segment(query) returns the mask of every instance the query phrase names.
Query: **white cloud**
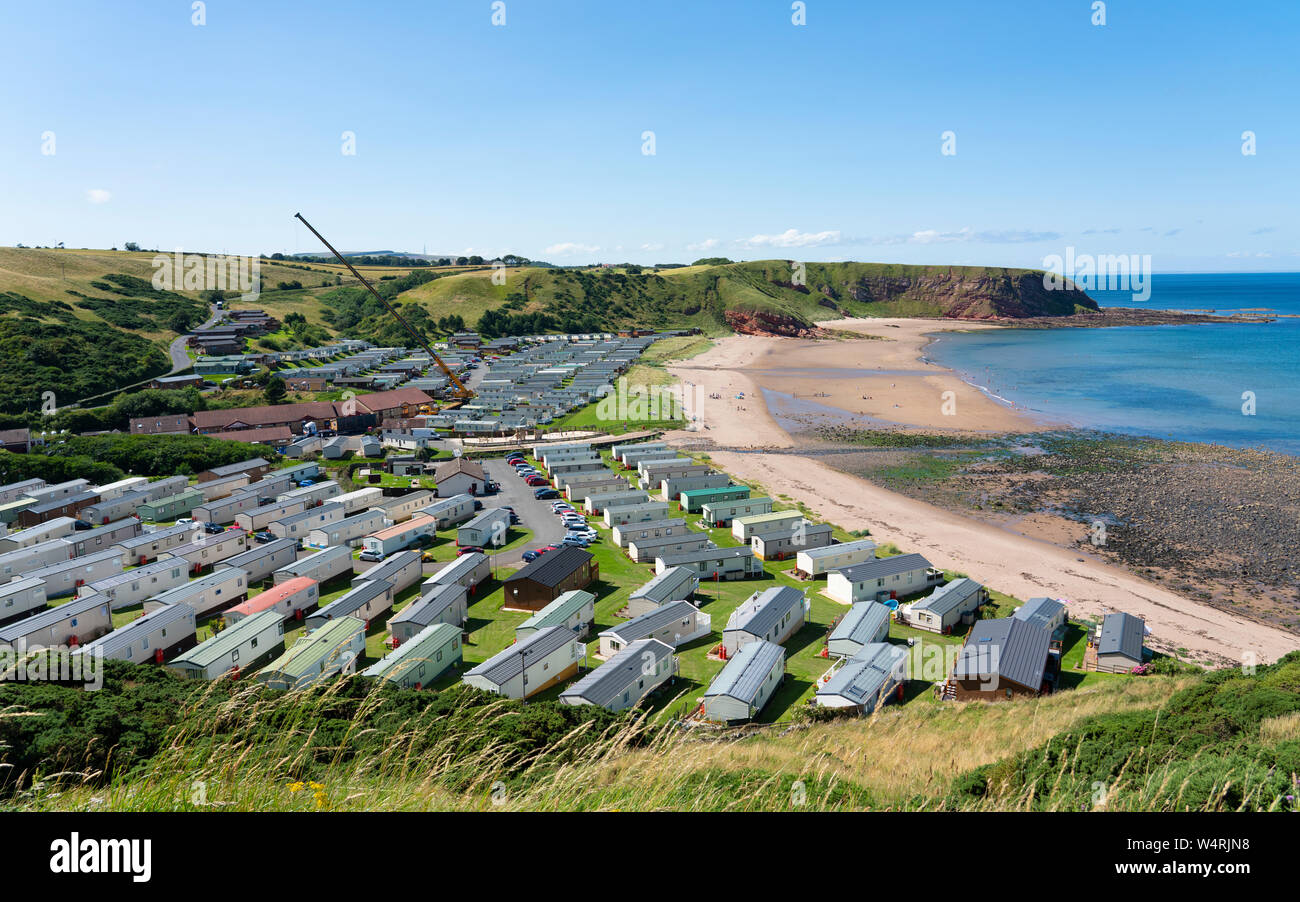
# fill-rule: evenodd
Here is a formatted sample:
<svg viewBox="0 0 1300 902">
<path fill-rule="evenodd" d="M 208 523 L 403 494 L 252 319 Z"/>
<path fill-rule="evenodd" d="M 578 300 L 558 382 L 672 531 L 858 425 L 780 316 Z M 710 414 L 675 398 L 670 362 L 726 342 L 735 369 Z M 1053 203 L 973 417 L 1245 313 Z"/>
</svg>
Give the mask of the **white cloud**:
<svg viewBox="0 0 1300 902">
<path fill-rule="evenodd" d="M 108 202 L 112 196 L 110 192 L 104 189 L 95 188 L 86 190 L 86 197 L 87 201 L 93 204 L 103 204 Z"/>
<path fill-rule="evenodd" d="M 710 238 L 703 241 L 687 245 L 686 249 L 692 251 L 704 251 L 714 249 L 720 245 L 719 239 L 714 238 Z"/>
<path fill-rule="evenodd" d="M 594 253 L 600 250 L 599 246 L 589 245 L 573 242 L 562 242 L 547 247 L 544 252 L 549 255 L 564 256 L 584 255 Z"/>
<path fill-rule="evenodd" d="M 652 242 L 650 243 L 645 243 L 640 246 L 640 249 L 644 251 L 660 251 L 664 249 L 664 244 L 656 242 Z"/>
<path fill-rule="evenodd" d="M 766 247 L 785 248 L 799 248 L 837 245 L 842 242 L 840 230 L 830 230 L 814 233 L 800 232 L 793 228 L 777 235 L 755 235 L 747 239 L 743 239 L 741 243 L 752 248 Z"/>
</svg>

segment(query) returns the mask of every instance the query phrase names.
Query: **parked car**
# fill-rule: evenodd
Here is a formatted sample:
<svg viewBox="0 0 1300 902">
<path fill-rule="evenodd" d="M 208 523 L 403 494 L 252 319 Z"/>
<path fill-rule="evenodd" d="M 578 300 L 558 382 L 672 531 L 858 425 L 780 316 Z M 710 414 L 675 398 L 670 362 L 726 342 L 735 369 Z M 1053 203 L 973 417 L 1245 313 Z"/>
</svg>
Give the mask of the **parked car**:
<svg viewBox="0 0 1300 902">
<path fill-rule="evenodd" d="M 525 461 L 525 457 L 521 453 L 515 452 L 506 457 L 506 462 L 512 465 L 516 462 L 521 462 Z"/>
<path fill-rule="evenodd" d="M 219 524 L 211 522 L 204 523 L 204 532 L 210 534 L 217 534 L 225 531 L 225 527 Z"/>
<path fill-rule="evenodd" d="M 298 485 L 300 487 L 308 487 L 314 485 L 315 483 L 313 479 L 308 478 L 308 479 L 299 480 Z"/>
<path fill-rule="evenodd" d="M 457 549 L 457 557 L 467 554 L 474 553 L 484 553 L 484 549 L 479 546 L 468 546 L 459 546 Z"/>
<path fill-rule="evenodd" d="M 255 532 L 253 538 L 258 543 L 266 543 L 276 540 L 276 536 L 272 533 L 268 531 Z"/>
<path fill-rule="evenodd" d="M 522 559 L 525 563 L 532 562 L 546 552 L 539 550 L 527 550 L 521 555 Z"/>
<path fill-rule="evenodd" d="M 548 481 L 543 477 L 535 475 L 536 476 L 530 476 L 524 481 L 527 485 L 535 487 L 548 485 Z"/>
<path fill-rule="evenodd" d="M 367 550 L 363 550 L 359 556 L 359 560 L 370 562 L 383 562 L 384 556 L 382 552 Z"/>
<path fill-rule="evenodd" d="M 540 487 L 535 490 L 534 495 L 535 498 L 541 500 L 559 498 L 559 493 L 556 489 L 547 487 Z"/>
<path fill-rule="evenodd" d="M 587 539 L 572 535 L 567 535 L 561 540 L 561 544 L 565 546 L 580 547 L 584 548 L 588 547 L 590 543 Z"/>
<path fill-rule="evenodd" d="M 590 542 L 597 540 L 600 535 L 593 529 L 589 527 L 583 529 L 571 529 L 566 534 L 566 538 L 570 536 L 580 537 Z"/>
<path fill-rule="evenodd" d="M 558 513 L 565 510 L 574 510 L 573 506 L 568 501 L 557 501 L 551 505 L 553 513 Z"/>
<path fill-rule="evenodd" d="M 483 509 L 483 502 L 475 498 L 474 505 L 474 510 L 478 511 Z"/>
</svg>

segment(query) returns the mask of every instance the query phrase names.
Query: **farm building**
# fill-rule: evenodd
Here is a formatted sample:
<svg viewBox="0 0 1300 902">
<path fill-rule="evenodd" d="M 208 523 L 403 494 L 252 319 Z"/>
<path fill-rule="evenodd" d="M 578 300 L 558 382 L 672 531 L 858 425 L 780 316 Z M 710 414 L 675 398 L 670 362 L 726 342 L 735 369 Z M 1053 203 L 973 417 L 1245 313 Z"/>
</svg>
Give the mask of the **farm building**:
<svg viewBox="0 0 1300 902">
<path fill-rule="evenodd" d="M 982 699 L 991 700 L 1021 696 L 1037 696 L 1047 688 L 1046 682 L 1050 635 L 1047 631 L 1029 622 L 1012 618 L 977 620 L 973 625 L 958 655 L 951 678 L 944 689 L 944 698 L 962 700 Z"/>
<path fill-rule="evenodd" d="M 708 636 L 711 632 L 711 617 L 686 601 L 671 601 L 599 633 L 599 657 L 610 658 L 623 649 L 638 641 L 649 638 L 663 642 L 674 648 Z"/>
<path fill-rule="evenodd" d="M 489 547 L 498 547 L 507 543 L 511 512 L 503 508 L 488 508 L 470 521 L 457 529 L 456 546 Z"/>
<path fill-rule="evenodd" d="M 119 610 L 140 603 L 170 589 L 186 584 L 189 579 L 188 567 L 185 562 L 172 558 L 164 558 L 81 586 L 78 590 L 78 596 L 98 594 L 108 599 L 113 610 Z"/>
<path fill-rule="evenodd" d="M 463 659 L 461 628 L 442 622 L 436 622 L 424 627 L 390 653 L 362 672 L 363 676 L 405 688 L 421 688 L 433 682 Z"/>
<path fill-rule="evenodd" d="M 580 589 L 564 593 L 517 626 L 515 631 L 516 639 L 521 639 L 541 630 L 553 626 L 562 626 L 574 633 L 579 638 L 585 638 L 594 621 L 595 595 Z"/>
<path fill-rule="evenodd" d="M 845 605 L 868 600 L 884 600 L 912 594 L 938 585 L 943 579 L 943 573 L 933 567 L 921 554 L 911 553 L 873 560 L 828 572 L 826 595 Z"/>
<path fill-rule="evenodd" d="M 194 531 L 192 525 L 183 525 L 161 528 L 119 541 L 116 547 L 121 550 L 122 562 L 124 566 L 136 566 L 158 558 L 174 549 L 187 544 L 193 537 Z"/>
<path fill-rule="evenodd" d="M 182 492 L 137 505 L 137 513 L 142 520 L 154 522 L 172 521 L 190 514 L 193 509 L 206 501 L 198 489 L 186 489 Z"/>
<path fill-rule="evenodd" d="M 751 720 L 757 716 L 783 682 L 784 674 L 785 652 L 781 646 L 765 641 L 755 641 L 747 644 L 726 663 L 704 694 L 703 715 L 706 720 L 719 723 L 736 723 Z"/>
<path fill-rule="evenodd" d="M 72 535 L 77 529 L 77 518 L 63 517 L 53 519 L 33 527 L 12 532 L 0 538 L 0 555 L 24 548 Z"/>
<path fill-rule="evenodd" d="M 270 577 L 277 568 L 296 562 L 298 551 L 298 543 L 291 539 L 278 539 L 263 543 L 255 543 L 246 551 L 226 559 L 224 565 L 244 570 L 247 575 L 247 582 L 249 586 L 257 585 Z"/>
<path fill-rule="evenodd" d="M 1097 671 L 1120 673 L 1129 672 L 1146 661 L 1147 652 L 1144 645 L 1146 630 L 1145 622 L 1140 618 L 1123 612 L 1105 614 L 1096 644 L 1097 648 Z"/>
<path fill-rule="evenodd" d="M 680 507 L 684 512 L 697 514 L 701 513 L 705 504 L 748 499 L 751 491 L 748 486 L 740 485 L 724 485 L 716 487 L 688 489 L 680 492 Z"/>
<path fill-rule="evenodd" d="M 534 560 L 505 579 L 505 608 L 538 611 L 564 593 L 576 589 L 583 589 L 598 577 L 598 565 L 591 554 L 577 547 L 568 546 L 548 553 Z"/>
<path fill-rule="evenodd" d="M 606 508 L 603 514 L 603 521 L 606 527 L 611 528 L 619 526 L 656 521 L 666 519 L 668 515 L 668 504 L 664 502 L 649 501 L 643 503 L 610 507 Z"/>
<path fill-rule="evenodd" d="M 279 494 L 276 500 L 280 502 L 299 500 L 304 501 L 307 508 L 323 504 L 341 495 L 342 491 L 337 481 L 331 480 L 325 480 L 311 485 L 290 489 Z"/>
<path fill-rule="evenodd" d="M 449 497 L 460 494 L 480 495 L 484 493 L 487 478 L 481 465 L 462 456 L 439 464 L 433 472 L 439 495 Z"/>
<path fill-rule="evenodd" d="M 562 627 L 550 627 L 539 631 L 517 642 L 465 673 L 463 681 L 470 686 L 510 698 L 519 699 L 527 698 L 567 679 L 578 671 L 580 665 L 585 658 L 585 645 L 570 631 Z"/>
<path fill-rule="evenodd" d="M 238 514 L 255 510 L 260 506 L 261 499 L 256 491 L 246 490 L 215 500 L 207 502 L 194 508 L 191 515 L 195 520 L 220 524 L 233 524 Z"/>
<path fill-rule="evenodd" d="M 271 688 L 284 690 L 303 689 L 318 681 L 343 672 L 351 673 L 354 669 L 357 658 L 364 654 L 365 642 L 365 626 L 362 621 L 349 617 L 342 617 L 330 621 L 314 631 L 302 636 L 279 657 L 256 674 L 256 679 Z"/>
<path fill-rule="evenodd" d="M 269 658 L 282 652 L 284 639 L 284 620 L 272 610 L 247 617 L 225 629 L 171 661 L 167 667 L 192 678 L 214 680 L 228 673 L 237 677 L 242 671 L 254 668 Z"/>
<path fill-rule="evenodd" d="M 596 515 L 601 514 L 606 508 L 640 504 L 650 500 L 648 494 L 642 491 L 624 490 L 610 492 L 602 492 L 595 494 L 589 494 L 584 497 L 583 508 L 586 513 Z"/>
<path fill-rule="evenodd" d="M 123 567 L 121 554 L 115 547 L 102 551 L 28 571 L 24 576 L 44 580 L 47 598 L 55 598 L 75 593 L 79 587 L 87 583 L 97 581 L 122 572 Z"/>
<path fill-rule="evenodd" d="M 346 516 L 351 516 L 369 509 L 384 500 L 382 490 L 376 487 L 368 487 L 338 495 L 330 500 L 343 506 Z"/>
<path fill-rule="evenodd" d="M 344 519 L 343 506 L 331 502 L 308 508 L 301 512 L 284 517 L 267 525 L 266 529 L 278 538 L 289 538 L 302 542 L 312 532 L 318 529 L 324 529 Z"/>
<path fill-rule="evenodd" d="M 263 505 L 255 509 L 237 514 L 235 518 L 236 527 L 251 533 L 265 530 L 271 524 L 287 517 L 301 513 L 306 510 L 306 504 L 301 498 L 286 502 L 279 502 Z"/>
<path fill-rule="evenodd" d="M 973 622 L 979 608 L 988 601 L 988 592 L 981 584 L 968 578 L 962 577 L 936 589 L 927 597 L 901 606 L 899 610 L 900 618 L 911 627 L 934 632 L 949 633 L 957 624 Z"/>
<path fill-rule="evenodd" d="M 796 572 L 803 578 L 815 578 L 826 574 L 830 571 L 870 561 L 875 560 L 876 543 L 868 538 L 853 541 L 833 544 L 799 551 L 796 557 Z"/>
<path fill-rule="evenodd" d="M 214 535 L 205 534 L 200 527 L 194 532 L 192 542 L 172 549 L 168 552 L 169 556 L 186 560 L 189 564 L 192 572 L 196 573 L 207 567 L 215 565 L 235 555 L 247 550 L 250 546 L 249 534 L 237 528 L 232 528 Z"/>
<path fill-rule="evenodd" d="M 833 529 L 829 524 L 799 520 L 790 528 L 778 528 L 772 531 L 754 533 L 749 540 L 756 557 L 762 560 L 783 560 L 796 556 L 801 549 L 822 547 L 831 544 Z"/>
<path fill-rule="evenodd" d="M 724 527 L 732 525 L 735 518 L 773 512 L 774 500 L 766 495 L 731 501 L 711 501 L 704 504 L 701 509 L 701 515 L 705 523 L 713 527 Z"/>
<path fill-rule="evenodd" d="M 732 535 L 739 541 L 748 543 L 755 534 L 766 534 L 781 530 L 793 530 L 803 519 L 803 514 L 795 509 L 734 517 L 732 521 Z"/>
<path fill-rule="evenodd" d="M 319 584 L 309 577 L 298 577 L 276 585 L 226 610 L 223 615 L 227 623 L 234 623 L 270 611 L 276 613 L 282 620 L 300 619 L 303 614 L 316 608 L 319 602 Z"/>
<path fill-rule="evenodd" d="M 674 502 L 678 500 L 683 491 L 723 488 L 731 484 L 730 477 L 725 474 L 710 471 L 702 474 L 669 477 L 661 480 L 655 487 L 665 502 Z"/>
<path fill-rule="evenodd" d="M 153 662 L 160 664 L 173 655 L 193 647 L 196 641 L 196 622 L 194 610 L 184 603 L 157 607 L 147 611 L 140 617 L 78 648 L 73 655 L 98 655 L 104 658 L 140 663 Z"/>
<path fill-rule="evenodd" d="M 337 576 L 353 573 L 353 561 L 350 549 L 345 546 L 333 546 L 314 553 L 279 568 L 272 573 L 274 583 L 279 584 L 295 577 L 306 576 L 314 579 L 319 583 L 325 583 Z"/>
<path fill-rule="evenodd" d="M 731 657 L 746 644 L 759 641 L 766 641 L 781 645 L 797 632 L 804 624 L 810 604 L 803 593 L 791 587 L 783 586 L 770 588 L 753 594 L 732 612 L 724 629 L 722 644 L 726 657 Z"/>
<path fill-rule="evenodd" d="M 904 647 L 882 642 L 873 642 L 865 645 L 853 655 L 834 667 L 827 678 L 820 682 L 814 696 L 818 706 L 841 708 L 853 707 L 863 714 L 870 714 L 886 701 L 891 693 L 897 693 L 900 699 L 906 675 L 907 652 Z"/>
<path fill-rule="evenodd" d="M 422 573 L 422 559 L 419 553 L 412 551 L 400 551 L 390 556 L 382 562 L 375 565 L 361 574 L 357 579 L 387 581 L 393 585 L 394 596 L 421 579 Z"/>
<path fill-rule="evenodd" d="M 9 646 L 19 649 L 40 647 L 44 648 L 72 646 L 91 641 L 108 632 L 113 627 L 111 612 L 107 599 L 96 596 L 87 596 L 45 609 L 0 628 L 0 646 Z"/>
<path fill-rule="evenodd" d="M 626 616 L 635 617 L 659 607 L 672 601 L 689 600 L 698 587 L 699 581 L 692 571 L 686 568 L 671 568 L 658 574 L 639 588 L 632 590 L 624 610 Z"/>
<path fill-rule="evenodd" d="M 483 553 L 470 553 L 457 557 L 442 567 L 423 583 L 426 588 L 432 584 L 449 585 L 458 585 L 466 589 L 469 595 L 473 595 L 475 588 L 489 578 L 491 574 L 490 559 Z"/>
<path fill-rule="evenodd" d="M 688 553 L 658 557 L 655 562 L 656 574 L 673 567 L 686 567 L 700 580 L 729 580 L 742 579 L 761 574 L 763 570 L 762 562 L 758 560 L 748 546 L 726 548 L 704 549 Z"/>
<path fill-rule="evenodd" d="M 436 499 L 420 512 L 425 515 L 434 519 L 438 529 L 445 529 L 465 521 L 473 517 L 475 509 L 475 499 L 470 494 L 460 494 L 449 497 Z"/>
<path fill-rule="evenodd" d="M 98 524 L 107 524 L 120 519 L 134 516 L 138 506 L 146 502 L 148 495 L 142 491 L 134 491 L 85 506 L 78 513 L 78 519 L 85 523 Z"/>
<path fill-rule="evenodd" d="M 72 550 L 67 540 L 60 538 L 25 547 L 0 555 L 0 580 L 9 580 L 41 568 L 72 560 Z"/>
<path fill-rule="evenodd" d="M 67 543 L 73 557 L 80 557 L 88 554 L 110 549 L 122 541 L 142 535 L 142 527 L 140 521 L 131 516 L 121 520 L 86 530 L 80 530 L 61 540 Z"/>
<path fill-rule="evenodd" d="M 1055 599 L 1044 597 L 1034 597 L 1027 600 L 1023 605 L 1016 609 L 1012 616 L 1016 619 L 1025 620 L 1041 627 L 1050 633 L 1054 633 L 1066 625 L 1067 621 L 1067 610 L 1064 603 Z"/>
<path fill-rule="evenodd" d="M 384 528 L 383 510 L 370 509 L 346 517 L 309 532 L 305 541 L 306 547 L 321 548 L 339 545 L 354 547 L 362 542 L 366 535 L 373 534 Z"/>
<path fill-rule="evenodd" d="M 593 705 L 617 712 L 633 707 L 649 694 L 672 678 L 677 673 L 677 661 L 670 646 L 655 639 L 643 639 L 633 643 L 584 676 L 560 694 L 559 701 L 572 705 Z"/>
<path fill-rule="evenodd" d="M 622 548 L 627 548 L 631 542 L 638 538 L 643 539 L 660 536 L 687 534 L 686 520 L 682 519 L 661 519 L 642 523 L 630 523 L 613 527 L 612 533 L 613 543 Z"/>
<path fill-rule="evenodd" d="M 191 607 L 198 617 L 219 610 L 243 599 L 248 592 L 247 577 L 244 571 L 232 567 L 222 566 L 203 576 L 155 595 L 146 601 L 144 606 L 146 611 L 156 607 L 182 603 Z"/>
<path fill-rule="evenodd" d="M 445 623 L 459 628 L 465 625 L 468 615 L 467 591 L 464 587 L 454 584 L 426 584 L 420 597 L 391 617 L 387 624 L 391 636 L 395 642 L 406 642 L 426 627 L 435 623 Z"/>
<path fill-rule="evenodd" d="M 6 583 L 0 583 L 0 622 L 10 622 L 19 618 L 28 616 L 31 612 L 43 609 L 47 606 L 47 598 L 42 580 L 34 578 L 19 578 Z"/>
<path fill-rule="evenodd" d="M 246 475 L 255 480 L 266 474 L 270 469 L 269 462 L 260 457 L 227 465 L 215 467 L 197 474 L 196 480 L 201 483 L 212 481 L 235 475 Z M 224 415 L 235 411 L 222 411 Z M 286 408 L 294 405 L 285 405 Z"/>
<path fill-rule="evenodd" d="M 436 502 L 437 498 L 431 491 L 417 491 L 403 495 L 385 499 L 382 503 L 375 506 L 385 511 L 385 518 L 395 523 L 403 522 Z"/>
<path fill-rule="evenodd" d="M 306 619 L 307 630 L 314 630 L 331 620 L 343 617 L 351 617 L 361 621 L 368 627 L 372 620 L 391 610 L 394 596 L 394 585 L 382 579 L 357 579 L 347 593 L 321 607 Z"/>
<path fill-rule="evenodd" d="M 628 555 L 636 563 L 653 563 L 657 557 L 693 552 L 714 547 L 707 534 L 684 532 L 680 534 L 634 538 L 629 542 Z"/>
<path fill-rule="evenodd" d="M 829 635 L 827 642 L 828 653 L 833 656 L 851 657 L 870 644 L 884 642 L 889 635 L 891 610 L 880 602 L 868 601 L 853 604 L 842 616 Z"/>
</svg>

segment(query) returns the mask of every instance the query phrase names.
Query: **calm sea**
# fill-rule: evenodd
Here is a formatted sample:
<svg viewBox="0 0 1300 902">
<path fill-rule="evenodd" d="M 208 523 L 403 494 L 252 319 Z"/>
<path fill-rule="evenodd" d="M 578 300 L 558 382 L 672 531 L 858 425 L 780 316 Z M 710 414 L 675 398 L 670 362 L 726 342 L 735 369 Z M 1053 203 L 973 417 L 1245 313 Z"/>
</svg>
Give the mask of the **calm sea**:
<svg viewBox="0 0 1300 902">
<path fill-rule="evenodd" d="M 1135 303 L 1127 292 L 1090 292 L 1100 305 L 1217 312 L 1258 311 L 1297 315 L 1266 324 L 1218 324 L 1090 329 L 1016 330 L 963 334 L 945 333 L 927 347 L 926 356 L 995 395 L 1058 420 L 1084 427 L 1131 434 L 1268 449 L 1300 455 L 1300 273 L 1258 274 L 1170 274 L 1153 276 L 1151 298 Z"/>
</svg>

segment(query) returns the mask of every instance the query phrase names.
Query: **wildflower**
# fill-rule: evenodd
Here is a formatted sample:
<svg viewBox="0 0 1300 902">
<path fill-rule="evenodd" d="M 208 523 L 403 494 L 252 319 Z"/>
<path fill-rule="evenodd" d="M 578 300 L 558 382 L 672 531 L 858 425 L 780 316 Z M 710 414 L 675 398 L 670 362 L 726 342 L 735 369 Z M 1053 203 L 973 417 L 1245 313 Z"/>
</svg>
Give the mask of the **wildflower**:
<svg viewBox="0 0 1300 902">
<path fill-rule="evenodd" d="M 296 793 L 302 790 L 305 784 L 301 781 L 297 781 L 289 785 L 289 791 L 292 793 Z"/>
</svg>

